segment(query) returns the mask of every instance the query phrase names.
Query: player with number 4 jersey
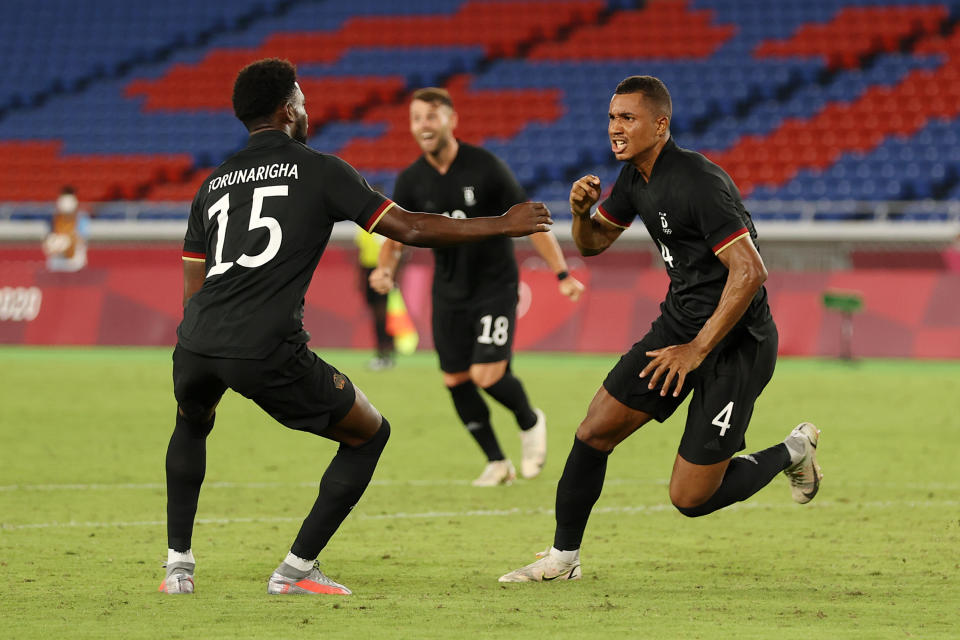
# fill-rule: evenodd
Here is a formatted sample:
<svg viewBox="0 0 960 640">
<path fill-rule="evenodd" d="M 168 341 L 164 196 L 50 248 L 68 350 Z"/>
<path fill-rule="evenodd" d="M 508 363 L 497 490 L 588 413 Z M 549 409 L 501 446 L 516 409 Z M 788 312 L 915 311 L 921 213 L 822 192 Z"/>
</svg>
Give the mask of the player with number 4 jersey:
<svg viewBox="0 0 960 640">
<path fill-rule="evenodd" d="M 480 476 L 473 481 L 474 487 L 510 484 L 516 476 L 515 469 L 502 450 L 491 425 L 489 411 L 479 388 L 514 413 L 520 433 L 522 451 L 521 476 L 531 479 L 540 473 L 546 458 L 546 422 L 542 410 L 532 408 L 520 380 L 514 376 L 510 366 L 517 315 L 519 276 L 511 238 L 493 238 L 467 245 L 434 249 L 435 265 L 432 291 L 432 318 L 433 336 L 444 380 L 461 421 L 486 456 L 487 463 Z M 526 194 L 504 162 L 488 151 L 458 140 L 453 133 L 458 120 L 449 92 L 439 88 L 425 88 L 414 92 L 410 105 L 410 130 L 423 155 L 397 177 L 393 199 L 400 205 L 457 219 L 472 219 L 526 200 Z M 576 301 L 585 287 L 570 274 L 556 238 L 549 232 L 531 235 L 532 245 L 558 277 L 559 292 Z M 383 245 L 377 269 L 370 275 L 371 286 L 383 293 L 390 290 L 402 246 L 393 240 Z"/>
<path fill-rule="evenodd" d="M 173 357 L 174 392 L 178 405 L 175 427 L 166 455 L 168 551 L 166 573 L 159 591 L 172 594 L 193 594 L 196 563 L 192 550 L 193 525 L 206 466 L 206 440 L 214 425 L 216 407 L 228 387 L 250 399 L 284 426 L 339 442 L 338 451 L 322 474 L 316 499 L 285 559 L 267 580 L 269 594 L 348 594 L 352 591 L 324 575 L 314 561 L 366 489 L 390 434 L 390 425 L 349 378 L 305 347 L 309 337 L 302 324 L 305 293 L 337 220 L 347 220 L 401 242 L 423 246 L 442 246 L 545 231 L 551 222 L 547 209 L 540 203 L 526 203 L 474 220 L 457 220 L 406 211 L 369 187 L 356 171 L 341 159 L 314 151 L 305 145 L 308 128 L 305 98 L 296 80 L 295 67 L 285 60 L 269 59 L 250 64 L 237 75 L 233 93 L 234 112 L 250 133 L 246 147 L 228 159 L 203 182 L 192 205 L 184 245 L 184 312 Z M 320 472 L 316 455 L 297 449 L 280 464 L 276 479 L 284 480 L 287 469 Z"/>
<path fill-rule="evenodd" d="M 648 333 L 619 360 L 596 393 L 577 431 L 556 495 L 556 526 L 553 544 L 534 562 L 502 576 L 500 582 L 522 582 L 581 578 L 580 548 L 590 511 L 601 494 L 608 456 L 617 445 L 650 420 L 665 421 L 692 391 L 692 396 L 670 479 L 669 492 L 673 505 L 687 517 L 702 516 L 752 496 L 782 471 L 789 477 L 794 501 L 807 503 L 817 494 L 821 473 L 815 456 L 820 430 L 806 421 L 795 428 L 782 443 L 748 455 L 734 456 L 746 447 L 745 435 L 756 400 L 773 374 L 777 353 L 777 330 L 770 313 L 764 283 L 767 273 L 757 249 L 755 228 L 729 175 L 702 155 L 677 146 L 670 136 L 671 96 L 661 80 L 648 76 L 632 76 L 620 82 L 610 103 L 608 133 L 614 156 L 625 164 L 611 192 L 591 216 L 591 207 L 600 200 L 600 179 L 590 174 L 574 183 L 570 195 L 574 239 L 583 256 L 595 255 L 607 249 L 638 216 L 657 245 L 671 281 L 659 315 Z"/>
</svg>

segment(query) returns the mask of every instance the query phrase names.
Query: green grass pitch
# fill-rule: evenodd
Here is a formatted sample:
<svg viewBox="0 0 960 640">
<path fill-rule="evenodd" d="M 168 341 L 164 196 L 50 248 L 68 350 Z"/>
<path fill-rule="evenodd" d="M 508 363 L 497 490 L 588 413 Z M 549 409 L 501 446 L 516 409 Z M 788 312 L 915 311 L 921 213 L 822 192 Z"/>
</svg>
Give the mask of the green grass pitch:
<svg viewBox="0 0 960 640">
<path fill-rule="evenodd" d="M 482 470 L 483 458 L 459 425 L 431 353 L 402 358 L 396 370 L 365 371 L 366 353 L 338 351 L 321 354 L 352 377 L 393 424 L 393 435 L 369 490 L 321 556 L 325 572 L 355 590 L 351 597 L 272 597 L 265 594 L 267 577 L 289 547 L 335 446 L 326 440 L 284 430 L 248 401 L 232 393 L 224 399 L 208 444 L 208 469 L 194 538 L 197 592 L 192 598 L 158 594 L 165 551 L 163 457 L 175 414 L 168 349 L 60 349 L 0 347 L 0 638 L 545 638 L 960 638 L 960 416 L 960 362 L 781 360 L 773 380 L 759 401 L 747 438 L 750 451 L 778 442 L 801 419 L 822 427 L 820 459 L 826 475 L 819 496 L 809 506 L 794 505 L 783 476 L 748 501 L 704 518 L 688 520 L 670 507 L 666 487 L 685 411 L 664 424 L 650 424 L 621 445 L 609 461 L 606 486 L 589 523 L 582 553 L 584 580 L 575 583 L 501 586 L 496 577 L 525 563 L 552 541 L 554 491 L 578 421 L 615 357 L 519 353 L 514 364 L 534 403 L 547 414 L 551 450 L 542 477 L 503 488 L 475 489 L 468 482 Z M 509 456 L 520 457 L 513 417 L 495 406 L 494 425 Z"/>
</svg>

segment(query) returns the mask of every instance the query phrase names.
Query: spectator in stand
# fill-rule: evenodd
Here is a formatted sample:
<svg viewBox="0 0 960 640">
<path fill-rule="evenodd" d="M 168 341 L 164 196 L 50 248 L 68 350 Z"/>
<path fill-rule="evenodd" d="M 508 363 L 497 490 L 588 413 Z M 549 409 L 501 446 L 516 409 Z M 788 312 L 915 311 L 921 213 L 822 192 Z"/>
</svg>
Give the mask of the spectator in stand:
<svg viewBox="0 0 960 640">
<path fill-rule="evenodd" d="M 64 186 L 55 202 L 55 209 L 51 223 L 51 231 L 45 238 L 42 245 L 44 253 L 47 257 L 47 268 L 51 271 L 78 271 L 87 265 L 87 248 L 86 241 L 89 231 L 89 217 L 87 212 L 80 209 L 79 202 L 72 186 Z"/>
</svg>

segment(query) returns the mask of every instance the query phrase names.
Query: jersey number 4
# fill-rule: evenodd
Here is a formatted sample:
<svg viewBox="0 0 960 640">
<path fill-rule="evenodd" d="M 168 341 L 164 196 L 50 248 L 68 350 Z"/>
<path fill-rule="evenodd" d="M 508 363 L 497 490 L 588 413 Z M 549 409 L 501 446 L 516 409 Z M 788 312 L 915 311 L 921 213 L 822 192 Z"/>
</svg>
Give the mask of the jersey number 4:
<svg viewBox="0 0 960 640">
<path fill-rule="evenodd" d="M 252 257 L 244 253 L 234 262 L 223 262 L 223 255 L 230 202 L 228 192 L 208 209 L 208 218 L 216 216 L 218 228 L 215 249 L 215 263 L 206 274 L 208 278 L 225 272 L 235 264 L 249 268 L 259 267 L 273 259 L 279 251 L 282 239 L 282 232 L 279 222 L 274 218 L 262 215 L 263 203 L 266 197 L 288 196 L 288 185 L 274 185 L 276 186 L 259 187 L 254 190 L 248 230 L 264 228 L 269 232 L 269 240 L 264 250 Z"/>
<path fill-rule="evenodd" d="M 674 259 L 667 246 L 662 242 L 660 242 L 661 248 L 661 252 L 664 262 L 671 268 L 675 267 L 673 263 Z"/>
<path fill-rule="evenodd" d="M 720 428 L 720 437 L 724 436 L 726 431 L 732 426 L 730 422 L 734 405 L 734 401 L 730 401 L 715 417 L 712 422 L 713 425 Z"/>
</svg>

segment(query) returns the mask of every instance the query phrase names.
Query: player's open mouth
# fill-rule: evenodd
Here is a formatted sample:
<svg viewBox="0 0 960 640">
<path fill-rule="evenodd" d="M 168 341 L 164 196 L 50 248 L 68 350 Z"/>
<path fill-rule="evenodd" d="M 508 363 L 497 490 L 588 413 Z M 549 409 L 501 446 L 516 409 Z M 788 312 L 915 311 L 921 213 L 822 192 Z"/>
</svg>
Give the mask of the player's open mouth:
<svg viewBox="0 0 960 640">
<path fill-rule="evenodd" d="M 627 145 L 626 141 L 620 140 L 611 140 L 612 149 L 614 153 L 618 153 L 623 152 Z"/>
</svg>

